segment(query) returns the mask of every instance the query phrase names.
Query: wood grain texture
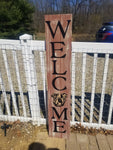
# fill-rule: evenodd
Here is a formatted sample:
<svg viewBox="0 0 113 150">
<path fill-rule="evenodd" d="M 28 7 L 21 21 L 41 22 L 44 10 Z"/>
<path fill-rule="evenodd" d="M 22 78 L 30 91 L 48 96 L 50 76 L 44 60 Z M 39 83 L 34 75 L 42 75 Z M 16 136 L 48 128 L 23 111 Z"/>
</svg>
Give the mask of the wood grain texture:
<svg viewBox="0 0 113 150">
<path fill-rule="evenodd" d="M 75 150 L 80 150 L 79 144 L 77 142 L 77 138 L 75 133 L 70 133 L 70 137 L 69 138 L 66 142 L 66 150 L 74 150 L 77 149 Z"/>
<path fill-rule="evenodd" d="M 107 140 L 109 144 L 110 150 L 113 150 L 113 135 L 107 135 Z"/>
<path fill-rule="evenodd" d="M 71 73 L 70 69 L 71 63 L 71 46 L 72 26 L 72 15 L 70 14 L 64 14 L 66 15 L 60 14 L 62 15 L 46 15 L 45 18 L 45 24 L 46 44 L 46 50 L 47 70 L 47 74 L 48 94 L 48 114 L 49 134 L 50 136 L 63 137 L 65 138 L 69 136 L 70 124 L 70 108 L 71 78 Z M 64 102 L 65 100 L 64 104 L 60 104 Z M 57 103 L 56 105 L 54 104 Z"/>
<path fill-rule="evenodd" d="M 77 138 L 77 142 L 80 148 L 80 150 L 89 150 L 89 140 L 87 135 L 83 134 L 76 133 L 78 134 L 76 134 Z"/>
<path fill-rule="evenodd" d="M 98 150 L 98 143 L 97 145 L 96 137 L 92 135 L 88 135 L 89 141 L 89 150 Z"/>
<path fill-rule="evenodd" d="M 98 146 L 99 146 L 99 150 L 110 150 L 110 147 L 108 142 L 107 139 L 106 135 L 98 134 L 96 135 Z"/>
</svg>

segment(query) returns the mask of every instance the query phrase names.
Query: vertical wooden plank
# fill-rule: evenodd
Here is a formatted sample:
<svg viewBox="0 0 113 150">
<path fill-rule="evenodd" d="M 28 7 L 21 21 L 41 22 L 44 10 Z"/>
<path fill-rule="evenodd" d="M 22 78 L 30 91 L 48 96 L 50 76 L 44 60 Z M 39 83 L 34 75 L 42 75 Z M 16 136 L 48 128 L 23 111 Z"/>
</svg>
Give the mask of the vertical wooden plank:
<svg viewBox="0 0 113 150">
<path fill-rule="evenodd" d="M 6 54 L 6 50 L 4 48 L 2 51 L 5 65 L 7 75 L 9 84 L 11 91 L 13 103 L 16 116 L 20 116 L 19 115 L 17 107 L 15 95 L 13 85 L 10 71 L 7 58 Z"/>
<path fill-rule="evenodd" d="M 29 67 L 31 76 L 31 81 L 32 95 L 33 106 L 34 104 L 33 108 L 34 118 L 34 121 L 38 122 L 36 121 L 38 121 L 39 126 L 40 124 L 40 116 L 41 118 L 40 109 L 39 99 L 38 88 L 37 83 L 36 72 L 36 68 L 34 58 L 34 52 L 33 54 L 32 50 L 30 46 L 29 51 L 28 56 L 29 54 L 28 58 L 29 56 L 29 63 L 30 69 Z"/>
<path fill-rule="evenodd" d="M 22 48 L 22 52 L 23 62 L 25 72 L 26 82 L 27 86 L 26 84 L 29 96 L 30 109 L 32 118 L 34 119 L 34 116 L 33 109 L 34 111 L 33 107 L 34 106 L 33 103 L 32 99 L 33 101 L 32 94 L 31 80 L 30 67 L 29 60 L 28 56 L 29 56 L 27 51 L 28 49 L 27 50 L 27 45 L 25 44 L 26 45 L 22 45 L 21 50 Z M 23 44 L 22 42 L 21 40 L 21 44 Z"/>
<path fill-rule="evenodd" d="M 107 75 L 108 70 L 109 58 L 109 54 L 106 54 L 105 60 L 104 71 L 103 77 L 103 81 L 102 84 L 103 82 L 102 87 L 101 97 L 100 108 L 99 120 L 99 124 L 101 124 L 103 111 L 104 101 L 105 94 L 105 90 Z"/>
<path fill-rule="evenodd" d="M 86 72 L 85 74 L 86 70 L 86 53 L 83 53 L 83 58 L 82 71 L 82 95 L 81 108 L 81 122 L 83 122 L 84 116 L 84 105 L 85 91 L 85 76 Z"/>
<path fill-rule="evenodd" d="M 113 106 L 113 86 L 112 88 L 112 93 L 110 103 L 109 112 L 107 124 L 110 125 L 111 123 L 112 116 Z"/>
<path fill-rule="evenodd" d="M 21 42 L 22 52 L 23 59 L 25 72 L 27 85 L 29 97 L 30 106 L 31 114 L 33 121 L 33 123 L 35 123 L 39 125 L 40 125 L 40 116 L 41 118 L 40 109 L 39 101 L 38 90 L 37 84 L 36 73 L 36 69 L 34 60 L 34 56 L 31 46 L 31 39 L 32 39 L 31 35 L 24 34 L 26 35 L 23 35 L 19 37 Z"/>
<path fill-rule="evenodd" d="M 94 99 L 95 91 L 96 79 L 97 65 L 97 54 L 94 54 L 94 58 L 93 67 L 93 73 L 92 86 L 92 90 L 91 94 L 92 92 L 91 97 L 91 102 L 90 115 L 90 123 L 92 123 L 93 117 L 93 113 Z"/>
<path fill-rule="evenodd" d="M 21 101 L 23 109 L 23 113 L 25 117 L 27 116 L 26 112 L 25 103 L 23 92 L 22 87 L 20 76 L 19 68 L 18 63 L 16 52 L 14 49 L 12 52 L 13 53 L 13 57 L 15 64 L 16 73 L 18 85 L 20 93 Z"/>
<path fill-rule="evenodd" d="M 44 56 L 44 52 L 40 52 L 40 56 L 41 64 L 41 70 L 43 78 L 43 83 L 44 93 L 44 97 L 45 109 L 46 107 L 46 82 L 45 71 L 45 67 Z"/>
<path fill-rule="evenodd" d="M 29 63 L 28 61 L 29 65 L 30 74 L 31 82 L 31 90 L 33 91 L 29 91 L 30 94 L 32 98 L 31 97 L 32 112 L 34 123 L 37 123 L 37 121 L 39 126 L 40 124 L 40 116 L 41 118 L 40 110 L 39 97 L 38 88 L 36 74 L 36 68 L 34 58 L 34 53 L 32 51 L 31 47 L 29 47 L 28 57 L 29 59 Z"/>
<path fill-rule="evenodd" d="M 5 103 L 8 115 L 10 116 L 11 114 L 9 106 L 8 101 L 6 94 L 5 85 L 4 87 L 3 79 L 1 74 L 1 70 L 0 73 L 0 82 L 1 88 L 3 95 L 3 96 Z M 0 114 L 3 114 L 2 110 L 0 110 L 1 111 Z M 1 109 L 1 108 L 0 107 L 0 109 Z"/>
<path fill-rule="evenodd" d="M 48 115 L 49 131 L 49 135 L 51 136 L 62 137 L 66 138 L 69 136 L 70 124 L 70 106 L 71 86 L 71 70 L 70 72 L 71 66 L 71 48 L 72 24 L 72 16 L 71 14 L 59 15 L 61 14 L 57 15 L 46 15 L 45 17 L 45 21 L 46 41 L 46 49 L 47 69 L 47 73 L 48 93 Z"/>
<path fill-rule="evenodd" d="M 72 122 L 76 121 L 75 120 L 75 53 L 72 53 L 72 74 L 71 72 L 72 76 L 72 88 L 71 86 L 72 94 Z"/>
</svg>

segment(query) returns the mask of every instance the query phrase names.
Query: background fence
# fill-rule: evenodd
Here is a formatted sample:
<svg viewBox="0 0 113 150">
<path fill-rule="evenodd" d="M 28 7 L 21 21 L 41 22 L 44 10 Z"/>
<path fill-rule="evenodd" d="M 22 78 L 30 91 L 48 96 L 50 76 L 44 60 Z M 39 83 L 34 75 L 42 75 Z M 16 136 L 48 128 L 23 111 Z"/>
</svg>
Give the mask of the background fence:
<svg viewBox="0 0 113 150">
<path fill-rule="evenodd" d="M 9 121 L 14 121 L 18 119 L 21 121 L 31 121 L 39 125 L 42 124 L 46 124 L 46 120 L 47 116 L 46 111 L 46 94 L 47 90 L 46 77 L 45 42 L 43 41 L 36 41 L 32 40 L 32 36 L 24 34 L 26 35 L 20 36 L 20 40 L 0 40 L 0 120 Z M 71 108 L 71 125 L 78 123 L 80 123 L 85 126 L 92 127 L 101 127 L 109 129 L 113 129 L 113 44 L 103 43 L 96 43 L 76 42 L 72 42 L 72 85 Z"/>
</svg>

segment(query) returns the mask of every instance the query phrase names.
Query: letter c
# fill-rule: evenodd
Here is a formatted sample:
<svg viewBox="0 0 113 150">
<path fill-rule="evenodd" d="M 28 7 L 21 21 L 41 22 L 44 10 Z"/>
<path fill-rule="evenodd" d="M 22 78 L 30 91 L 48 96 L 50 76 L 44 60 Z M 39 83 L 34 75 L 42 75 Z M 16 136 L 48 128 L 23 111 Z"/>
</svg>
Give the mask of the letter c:
<svg viewBox="0 0 113 150">
<path fill-rule="evenodd" d="M 66 90 L 67 89 L 66 85 L 64 88 L 60 89 L 56 87 L 55 83 L 58 78 L 60 78 L 66 81 L 66 78 L 61 76 L 54 78 L 52 82 L 53 87 L 57 90 L 60 91 Z"/>
</svg>

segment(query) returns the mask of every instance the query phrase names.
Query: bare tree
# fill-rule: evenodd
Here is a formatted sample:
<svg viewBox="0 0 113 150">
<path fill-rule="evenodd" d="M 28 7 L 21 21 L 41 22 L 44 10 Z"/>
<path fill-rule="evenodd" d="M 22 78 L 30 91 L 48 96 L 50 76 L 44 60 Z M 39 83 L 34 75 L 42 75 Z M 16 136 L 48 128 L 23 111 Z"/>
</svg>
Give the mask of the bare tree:
<svg viewBox="0 0 113 150">
<path fill-rule="evenodd" d="M 102 22 L 109 21 L 113 21 L 112 19 L 113 17 L 113 0 L 34 0 L 36 10 L 34 16 L 34 25 L 38 32 L 44 32 L 44 16 L 45 14 L 49 14 L 68 13 L 72 13 L 73 17 L 73 25 L 72 23 L 73 32 L 84 32 L 88 33 L 92 32 L 96 32 L 96 31 L 102 23 Z"/>
</svg>

